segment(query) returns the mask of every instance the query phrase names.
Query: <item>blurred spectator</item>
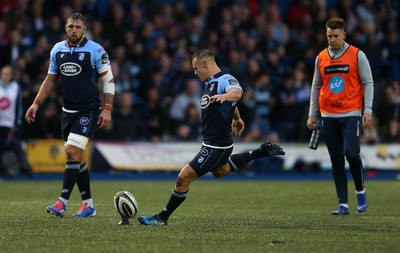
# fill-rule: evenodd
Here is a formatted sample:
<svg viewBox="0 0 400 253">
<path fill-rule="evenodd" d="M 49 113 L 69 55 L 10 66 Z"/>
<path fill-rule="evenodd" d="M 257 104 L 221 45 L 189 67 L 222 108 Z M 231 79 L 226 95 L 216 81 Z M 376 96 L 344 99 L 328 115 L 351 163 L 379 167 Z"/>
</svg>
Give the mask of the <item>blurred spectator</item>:
<svg viewBox="0 0 400 253">
<path fill-rule="evenodd" d="M 64 33 L 64 28 L 63 23 L 58 15 L 52 15 L 49 19 L 43 32 L 43 35 L 47 37 L 47 40 L 50 45 L 53 45 L 63 39 Z M 91 30 L 93 31 L 92 34 L 95 33 L 96 29 L 95 30 L 96 27 L 92 24 Z M 97 38 L 94 38 L 92 35 L 91 38 L 92 39 L 101 43 L 102 41 Z"/>
<path fill-rule="evenodd" d="M 32 174 L 32 169 L 27 160 L 25 152 L 22 147 L 22 143 L 18 137 L 18 128 L 21 126 L 23 113 L 21 93 L 21 89 L 18 83 L 13 80 L 13 71 L 10 65 L 3 66 L 0 71 L 0 176 L 14 176 L 19 172 L 10 170 L 6 165 L 3 159 L 4 157 L 5 151 L 9 150 L 13 151 L 17 158 L 19 170 L 26 175 L 30 177 Z"/>
<path fill-rule="evenodd" d="M 114 3 L 111 7 L 111 11 L 110 15 L 107 20 L 109 20 L 103 24 L 103 32 L 102 36 L 104 39 L 103 43 L 105 48 L 118 45 L 124 38 L 124 33 L 129 30 L 129 26 L 126 18 L 124 9 L 122 5 L 118 3 Z"/>
<path fill-rule="evenodd" d="M 200 104 L 199 102 L 201 93 L 200 92 L 200 84 L 197 79 L 191 78 L 186 80 L 185 89 L 175 96 L 170 107 L 169 113 L 170 125 L 173 130 L 177 125 L 177 124 L 183 121 L 187 115 L 186 114 L 188 105 L 193 105 L 197 111 L 199 116 L 201 112 Z"/>
<path fill-rule="evenodd" d="M 109 131 L 109 139 L 119 141 L 141 141 L 146 140 L 147 136 L 147 131 L 144 123 L 139 113 L 134 106 L 133 96 L 132 92 L 128 91 L 125 91 L 117 93 L 116 98 L 116 107 L 113 112 L 113 116 L 112 127 Z"/>
<path fill-rule="evenodd" d="M 146 128 L 148 132 L 149 138 L 148 140 L 152 142 L 161 142 L 166 132 L 165 129 L 166 126 L 165 121 L 166 121 L 165 117 L 165 113 L 162 106 L 158 89 L 154 86 L 150 86 L 147 90 L 145 99 L 141 109 L 141 115 L 145 122 Z"/>
<path fill-rule="evenodd" d="M 297 88 L 293 79 L 290 74 L 285 74 L 281 88 L 277 94 L 277 103 L 274 112 L 274 120 L 273 120 L 275 128 L 277 131 L 281 140 L 288 142 L 292 142 L 296 140 L 300 134 L 298 123 L 303 120 L 305 100 L 303 98 L 302 90 Z"/>
<path fill-rule="evenodd" d="M 0 67 L 2 66 L 9 65 L 13 65 L 15 64 L 18 57 L 24 57 L 28 51 L 28 48 L 22 44 L 21 39 L 21 35 L 19 31 L 17 30 L 12 30 L 10 33 L 10 43 L 0 49 Z"/>
<path fill-rule="evenodd" d="M 265 139 L 275 142 L 279 140 L 278 136 L 273 128 L 271 120 L 271 112 L 275 105 L 276 101 L 270 89 L 270 76 L 265 73 L 260 73 L 257 77 L 254 84 L 254 88 L 252 87 L 245 89 L 242 101 L 244 107 L 245 107 L 241 114 L 247 128 L 244 133 L 244 141 L 261 141 Z"/>
<path fill-rule="evenodd" d="M 391 143 L 399 141 L 400 133 L 400 81 L 391 81 L 386 85 L 383 97 L 378 98 L 378 107 L 376 111 L 376 115 L 378 120 L 378 126 L 380 133 L 379 133 L 381 137 L 383 142 L 387 142 Z"/>
<path fill-rule="evenodd" d="M 197 141 L 201 136 L 201 130 L 200 113 L 197 108 L 198 100 L 196 104 L 190 104 L 189 105 L 185 107 L 184 117 L 177 123 L 175 128 L 171 128 L 174 129 L 173 135 L 174 139 L 172 140 L 181 141 Z"/>
</svg>

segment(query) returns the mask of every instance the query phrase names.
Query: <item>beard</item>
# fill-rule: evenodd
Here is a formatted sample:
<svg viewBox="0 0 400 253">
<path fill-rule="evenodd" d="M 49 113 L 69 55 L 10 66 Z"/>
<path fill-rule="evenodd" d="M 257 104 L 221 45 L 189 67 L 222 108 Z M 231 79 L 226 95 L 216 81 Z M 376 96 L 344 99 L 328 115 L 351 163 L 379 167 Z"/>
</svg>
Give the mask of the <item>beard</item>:
<svg viewBox="0 0 400 253">
<path fill-rule="evenodd" d="M 68 36 L 68 40 L 69 44 L 74 45 L 78 44 L 82 39 L 83 37 L 83 35 L 79 36 L 79 37 L 75 35 L 73 36 Z"/>
</svg>

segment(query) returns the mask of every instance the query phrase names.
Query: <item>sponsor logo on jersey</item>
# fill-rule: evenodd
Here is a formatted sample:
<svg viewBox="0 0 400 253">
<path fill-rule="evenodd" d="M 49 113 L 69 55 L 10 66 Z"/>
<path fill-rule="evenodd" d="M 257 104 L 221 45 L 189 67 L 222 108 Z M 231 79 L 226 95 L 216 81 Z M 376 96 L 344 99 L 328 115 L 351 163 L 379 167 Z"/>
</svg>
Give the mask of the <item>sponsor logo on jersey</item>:
<svg viewBox="0 0 400 253">
<path fill-rule="evenodd" d="M 340 108 L 343 107 L 343 103 L 332 103 L 331 106 L 336 108 Z"/>
<path fill-rule="evenodd" d="M 229 84 L 234 85 L 238 85 L 239 84 L 238 80 L 234 78 L 229 78 L 231 79 L 228 79 Z"/>
<path fill-rule="evenodd" d="M 80 74 L 82 70 L 82 67 L 78 64 L 71 62 L 65 62 L 67 63 L 63 63 L 60 67 L 60 71 L 63 75 L 68 76 L 74 76 Z"/>
<path fill-rule="evenodd" d="M 201 155 L 204 156 L 208 156 L 209 155 L 209 151 L 205 148 L 204 147 L 201 151 Z"/>
<path fill-rule="evenodd" d="M 103 53 L 105 54 L 102 54 L 101 59 L 102 64 L 106 64 L 110 62 L 108 57 L 107 53 Z"/>
<path fill-rule="evenodd" d="M 346 73 L 349 73 L 349 66 L 347 65 L 332 65 L 324 68 L 324 73 L 327 74 Z"/>
<path fill-rule="evenodd" d="M 202 109 L 206 108 L 210 104 L 211 100 L 209 95 L 204 95 L 201 99 L 200 105 Z"/>
<path fill-rule="evenodd" d="M 204 157 L 200 156 L 198 160 L 198 163 L 202 163 L 205 159 Z"/>
<path fill-rule="evenodd" d="M 89 123 L 89 119 L 87 117 L 84 117 L 80 118 L 80 124 L 84 126 L 88 125 Z"/>
<path fill-rule="evenodd" d="M 333 76 L 329 81 L 329 88 L 331 92 L 335 93 L 339 93 L 343 91 L 344 87 L 344 81 L 342 77 L 338 76 Z"/>
<path fill-rule="evenodd" d="M 10 107 L 11 103 L 10 99 L 7 97 L 3 97 L 1 98 L 0 99 L 0 109 L 2 110 L 6 110 Z"/>
</svg>

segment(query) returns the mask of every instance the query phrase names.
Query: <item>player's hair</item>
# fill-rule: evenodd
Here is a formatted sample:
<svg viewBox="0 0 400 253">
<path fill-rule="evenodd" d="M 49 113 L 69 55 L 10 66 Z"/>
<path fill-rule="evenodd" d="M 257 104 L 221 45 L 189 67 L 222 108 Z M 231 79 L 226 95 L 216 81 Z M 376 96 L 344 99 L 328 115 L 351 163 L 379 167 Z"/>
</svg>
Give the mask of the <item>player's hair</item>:
<svg viewBox="0 0 400 253">
<path fill-rule="evenodd" d="M 76 21 L 81 20 L 84 25 L 86 25 L 86 21 L 84 16 L 80 13 L 74 13 L 70 15 L 66 20 L 66 24 L 67 24 L 71 21 Z"/>
<path fill-rule="evenodd" d="M 194 53 L 193 54 L 191 58 L 192 60 L 196 58 L 197 60 L 210 59 L 215 60 L 215 56 L 214 55 L 211 51 L 212 50 L 206 49 L 202 49 L 200 50 L 199 50 Z"/>
<path fill-rule="evenodd" d="M 343 19 L 339 18 L 330 18 L 326 23 L 325 27 L 333 30 L 337 29 L 344 30 L 345 28 L 345 21 Z"/>
</svg>

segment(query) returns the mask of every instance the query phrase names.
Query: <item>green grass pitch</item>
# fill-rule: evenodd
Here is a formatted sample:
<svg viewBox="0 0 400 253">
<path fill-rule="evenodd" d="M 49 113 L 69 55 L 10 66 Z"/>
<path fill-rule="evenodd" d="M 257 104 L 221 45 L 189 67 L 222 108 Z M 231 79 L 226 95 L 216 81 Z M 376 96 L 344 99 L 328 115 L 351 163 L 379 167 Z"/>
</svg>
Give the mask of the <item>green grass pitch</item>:
<svg viewBox="0 0 400 253">
<path fill-rule="evenodd" d="M 77 252 L 119 252 L 190 253 L 209 252 L 213 253 L 294 252 L 400 252 L 400 184 L 395 181 L 366 181 L 369 204 L 369 208 L 363 215 L 356 212 L 356 200 L 352 185 L 349 181 L 350 216 L 333 216 L 329 213 L 338 206 L 332 181 L 265 181 L 199 180 L 192 184 L 187 199 L 171 217 L 168 226 L 160 227 L 148 227 L 140 225 L 135 217 L 129 226 L 118 225 L 119 217 L 113 206 L 113 195 L 120 190 L 128 190 L 134 194 L 139 204 L 139 215 L 151 215 L 163 208 L 170 196 L 174 181 L 133 181 L 92 181 L 92 188 L 97 216 L 85 219 L 73 218 L 72 214 L 80 207 L 80 197 L 76 186 L 71 197 L 66 217 L 58 218 L 44 213 L 45 206 L 50 205 L 57 199 L 61 186 L 61 181 L 32 181 L 6 182 L 0 183 L 0 252 L 41 252 Z"/>
</svg>

